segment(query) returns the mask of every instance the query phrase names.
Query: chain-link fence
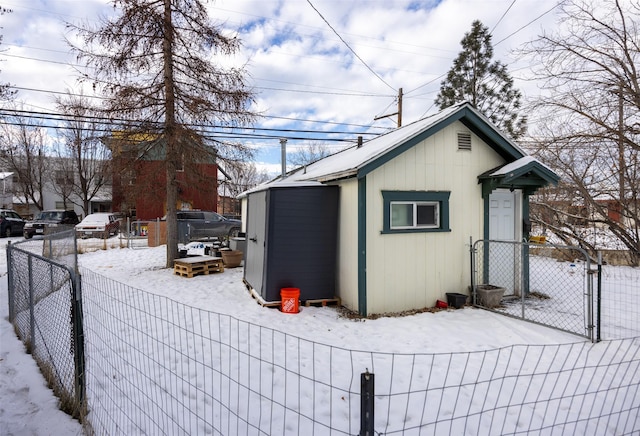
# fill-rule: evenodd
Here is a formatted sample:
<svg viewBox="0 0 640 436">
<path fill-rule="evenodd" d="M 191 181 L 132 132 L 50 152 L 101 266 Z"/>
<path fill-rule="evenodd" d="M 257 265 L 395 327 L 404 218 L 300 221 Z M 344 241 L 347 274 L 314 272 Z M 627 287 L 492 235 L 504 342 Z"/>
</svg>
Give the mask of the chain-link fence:
<svg viewBox="0 0 640 436">
<path fill-rule="evenodd" d="M 143 220 L 133 220 L 127 218 L 122 220 L 120 228 L 120 238 L 124 246 L 134 249 L 141 248 L 146 248 L 160 245 L 166 243 L 166 232 L 163 241 L 163 232 L 161 228 L 159 219 L 155 221 Z"/>
<path fill-rule="evenodd" d="M 67 228 L 62 231 L 58 231 L 55 228 L 51 229 L 46 229 L 46 233 L 43 237 L 38 236 L 18 242 L 15 245 L 20 247 L 20 249 L 55 261 L 63 264 L 77 271 L 77 241 L 75 229 L 71 229 Z"/>
<path fill-rule="evenodd" d="M 70 236 L 57 233 L 40 240 L 30 240 L 24 243 L 8 244 L 7 250 L 8 287 L 9 305 L 9 321 L 13 323 L 17 335 L 25 344 L 39 366 L 49 385 L 60 399 L 61 409 L 78 418 L 82 415 L 84 406 L 84 348 L 80 283 L 75 270 L 75 249 L 70 249 L 68 242 Z"/>
<path fill-rule="evenodd" d="M 472 254 L 474 270 L 472 286 L 472 297 L 475 305 L 496 311 L 508 315 L 573 333 L 594 340 L 594 276 L 596 272 L 587 253 L 575 247 L 534 244 L 522 242 L 479 240 L 472 246 Z"/>
<path fill-rule="evenodd" d="M 477 352 L 396 354 L 353 350 L 302 339 L 281 331 L 182 304 L 174 300 L 132 288 L 83 269 L 85 298 L 88 364 L 87 373 L 88 423 L 96 434 L 328 435 L 383 434 L 389 435 L 448 434 L 501 435 L 532 434 L 630 435 L 640 431 L 640 344 L 635 338 L 593 344 L 586 341 L 560 345 L 519 345 Z M 368 413 L 363 414 L 362 374 L 376 375 Z"/>
<path fill-rule="evenodd" d="M 119 283 L 82 268 L 83 301 L 71 268 L 14 244 L 8 247 L 10 319 L 50 380 L 67 411 L 85 416 L 85 428 L 89 434 L 345 435 L 366 434 L 460 434 L 501 435 L 532 434 L 631 435 L 640 432 L 640 344 L 637 333 L 627 339 L 555 345 L 518 345 L 476 352 L 398 354 L 354 350 L 307 340 L 271 328 L 193 307 Z M 533 245 L 528 252 L 530 270 L 551 278 L 579 265 L 574 257 L 560 260 L 556 255 L 535 252 Z M 617 277 L 628 294 L 640 294 L 640 275 L 636 269 Z M 612 331 L 635 314 L 638 309 L 619 304 L 608 325 Z M 527 289 L 521 282 L 495 282 L 489 273 L 479 277 L 505 287 L 507 298 Z M 363 395 L 363 373 L 376 383 Z M 571 287 L 571 279 L 556 282 L 559 288 Z M 543 258 L 539 269 L 533 265 L 535 256 Z M 529 288 L 538 284 L 530 277 Z M 620 335 L 627 335 L 634 330 L 622 330 Z M 370 408 L 363 412 L 363 399 Z M 511 293 L 506 286 L 515 283 Z"/>
<path fill-rule="evenodd" d="M 640 336 L 640 268 L 636 267 L 624 266 L 610 267 L 604 264 L 601 268 L 600 281 L 597 286 L 600 290 L 600 299 L 596 298 L 596 325 L 599 326 L 597 339 L 614 339 Z"/>
</svg>

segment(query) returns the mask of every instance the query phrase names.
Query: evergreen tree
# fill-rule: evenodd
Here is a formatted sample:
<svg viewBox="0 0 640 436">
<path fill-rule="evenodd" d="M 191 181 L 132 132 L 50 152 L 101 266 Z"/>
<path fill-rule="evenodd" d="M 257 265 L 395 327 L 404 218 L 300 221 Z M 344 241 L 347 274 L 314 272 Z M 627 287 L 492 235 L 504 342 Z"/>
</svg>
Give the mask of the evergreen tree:
<svg viewBox="0 0 640 436">
<path fill-rule="evenodd" d="M 477 20 L 473 22 L 471 31 L 465 34 L 461 42 L 462 50 L 458 55 L 441 86 L 439 93 L 436 98 L 435 103 L 442 109 L 463 101 L 468 101 L 488 117 L 501 129 L 510 136 L 515 139 L 523 135 L 526 129 L 526 118 L 518 113 L 521 105 L 521 92 L 513 87 L 513 80 L 510 76 L 505 65 L 498 61 L 492 61 L 493 51 L 489 29 Z"/>
</svg>

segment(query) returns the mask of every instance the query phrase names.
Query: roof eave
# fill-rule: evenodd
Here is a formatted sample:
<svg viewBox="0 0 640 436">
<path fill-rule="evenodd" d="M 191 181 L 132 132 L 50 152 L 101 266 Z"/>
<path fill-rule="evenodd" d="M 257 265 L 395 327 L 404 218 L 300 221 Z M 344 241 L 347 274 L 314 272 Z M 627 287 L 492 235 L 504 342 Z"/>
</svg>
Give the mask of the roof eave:
<svg viewBox="0 0 640 436">
<path fill-rule="evenodd" d="M 463 105 L 455 112 L 438 122 L 432 125 L 416 135 L 397 145 L 382 155 L 361 164 L 358 168 L 357 174 L 358 178 L 364 177 L 370 172 L 388 162 L 425 139 L 431 136 L 455 122 L 459 121 L 463 124 L 486 143 L 508 162 L 511 162 L 526 156 L 525 152 L 509 139 L 503 135 L 493 126 L 491 122 L 474 109 L 471 104 L 468 103 Z"/>
</svg>

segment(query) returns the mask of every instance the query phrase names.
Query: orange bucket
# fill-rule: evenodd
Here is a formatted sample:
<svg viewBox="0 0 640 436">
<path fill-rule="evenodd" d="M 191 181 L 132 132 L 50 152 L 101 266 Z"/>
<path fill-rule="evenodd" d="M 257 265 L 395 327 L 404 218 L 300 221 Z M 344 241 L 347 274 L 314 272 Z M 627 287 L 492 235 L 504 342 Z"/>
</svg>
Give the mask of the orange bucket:
<svg viewBox="0 0 640 436">
<path fill-rule="evenodd" d="M 284 313 L 299 313 L 298 303 L 299 304 L 300 288 L 281 288 L 280 294 L 281 296 L 281 311 Z"/>
</svg>

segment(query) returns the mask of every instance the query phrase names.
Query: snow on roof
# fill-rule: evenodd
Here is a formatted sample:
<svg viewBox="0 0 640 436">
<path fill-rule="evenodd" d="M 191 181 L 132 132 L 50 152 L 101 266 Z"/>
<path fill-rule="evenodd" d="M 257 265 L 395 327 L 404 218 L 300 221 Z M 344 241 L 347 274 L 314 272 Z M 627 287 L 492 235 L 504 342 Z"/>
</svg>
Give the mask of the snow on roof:
<svg viewBox="0 0 640 436">
<path fill-rule="evenodd" d="M 315 180 L 324 181 L 333 180 L 345 177 L 351 177 L 357 174 L 358 170 L 383 155 L 406 143 L 407 141 L 443 121 L 464 108 L 470 110 L 485 123 L 498 133 L 500 132 L 491 121 L 478 111 L 468 102 L 462 102 L 445 109 L 436 114 L 432 115 L 375 138 L 365 143 L 360 147 L 354 146 L 329 156 L 314 163 L 297 169 L 286 177 L 292 180 Z M 505 136 L 501 135 L 510 146 L 522 156 L 527 154 Z"/>
<path fill-rule="evenodd" d="M 284 179 L 279 179 L 273 182 L 269 182 L 261 184 L 240 194 L 235 198 L 243 198 L 252 193 L 253 193 L 273 188 L 302 187 L 310 187 L 325 186 L 321 183 L 316 181 L 299 181 L 293 180 L 288 177 Z"/>
<path fill-rule="evenodd" d="M 491 176 L 496 176 L 505 175 L 510 173 L 531 163 L 536 162 L 541 163 L 531 156 L 525 156 L 513 162 L 507 164 L 501 167 L 497 170 L 491 173 Z"/>
<path fill-rule="evenodd" d="M 352 176 L 356 173 L 358 169 L 382 155 L 403 144 L 408 140 L 448 117 L 469 103 L 461 103 L 450 107 L 436 114 L 422 119 L 377 137 L 365 143 L 360 147 L 354 146 L 324 158 L 310 165 L 297 169 L 286 178 L 295 180 L 314 180 L 331 179 Z"/>
<path fill-rule="evenodd" d="M 13 172 L 0 172 L 0 180 L 3 180 L 13 175 Z"/>
<path fill-rule="evenodd" d="M 525 156 L 521 158 L 507 164 L 490 173 L 490 176 L 506 176 L 513 173 L 522 168 L 534 163 L 538 165 L 545 170 L 546 170 L 551 174 L 555 175 L 555 172 L 549 167 L 532 156 Z"/>
<path fill-rule="evenodd" d="M 403 145 L 413 138 L 433 127 L 460 111 L 466 109 L 470 110 L 487 125 L 500 135 L 499 131 L 491 121 L 478 111 L 468 102 L 462 102 L 445 109 L 436 114 L 427 117 L 377 137 L 365 143 L 359 147 L 355 145 L 339 152 L 328 156 L 313 163 L 296 169 L 288 174 L 285 179 L 277 179 L 241 194 L 237 197 L 242 199 L 247 193 L 270 188 L 277 183 L 309 181 L 316 181 L 323 182 L 356 176 L 360 169 L 384 155 Z M 503 135 L 500 136 L 521 156 L 527 155 L 517 145 Z"/>
</svg>

